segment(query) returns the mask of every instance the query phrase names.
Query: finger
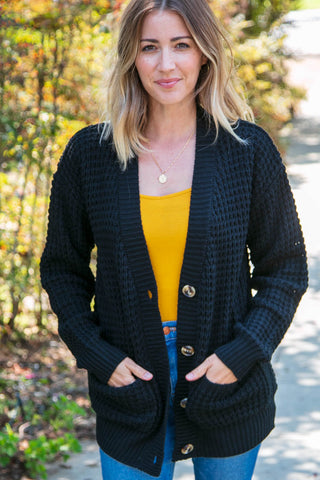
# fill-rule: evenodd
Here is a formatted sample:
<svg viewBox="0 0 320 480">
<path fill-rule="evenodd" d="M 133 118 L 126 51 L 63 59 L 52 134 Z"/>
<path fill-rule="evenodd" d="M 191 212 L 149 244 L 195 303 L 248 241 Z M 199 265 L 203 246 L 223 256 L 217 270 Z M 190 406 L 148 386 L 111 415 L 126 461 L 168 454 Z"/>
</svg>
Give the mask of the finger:
<svg viewBox="0 0 320 480">
<path fill-rule="evenodd" d="M 189 381 L 193 381 L 197 380 L 205 375 L 208 369 L 208 363 L 206 359 L 204 362 L 203 362 L 197 367 L 193 370 L 187 374 L 185 378 Z"/>
<path fill-rule="evenodd" d="M 127 362 L 126 366 L 135 377 L 137 377 L 141 379 L 146 381 L 150 381 L 153 377 L 152 373 L 148 371 L 134 362 L 134 361 L 130 359 L 130 362 Z"/>
<path fill-rule="evenodd" d="M 127 356 L 125 359 L 120 362 L 112 374 L 108 381 L 108 385 L 114 387 L 120 387 L 128 385 L 134 382 L 136 379 L 131 372 L 127 365 L 131 361 Z"/>
<path fill-rule="evenodd" d="M 116 387 L 121 387 L 129 385 L 135 382 L 136 380 L 136 378 L 132 375 L 129 373 L 124 376 L 124 375 L 113 376 L 113 377 L 109 379 L 108 384 L 109 386 Z"/>
<path fill-rule="evenodd" d="M 220 360 L 218 356 L 214 355 L 212 358 L 213 362 L 209 366 L 206 375 L 209 380 L 214 383 L 221 384 L 228 384 L 236 382 L 237 378 L 229 368 Z"/>
</svg>

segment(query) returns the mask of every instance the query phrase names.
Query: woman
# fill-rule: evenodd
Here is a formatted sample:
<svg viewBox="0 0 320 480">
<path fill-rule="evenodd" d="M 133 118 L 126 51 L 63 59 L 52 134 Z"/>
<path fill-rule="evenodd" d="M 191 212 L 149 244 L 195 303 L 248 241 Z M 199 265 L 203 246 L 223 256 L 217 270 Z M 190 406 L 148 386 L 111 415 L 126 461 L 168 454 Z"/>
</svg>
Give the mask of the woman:
<svg viewBox="0 0 320 480">
<path fill-rule="evenodd" d="M 306 258 L 303 239 L 287 177 L 278 152 L 268 135 L 260 128 L 242 118 L 251 112 L 234 89 L 223 47 L 224 39 L 206 0 L 131 0 L 123 15 L 118 44 L 118 58 L 110 82 L 109 103 L 110 121 L 101 132 L 97 126 L 87 127 L 76 134 L 68 144 L 54 177 L 50 206 L 47 243 L 41 261 L 42 281 L 59 320 L 59 333 L 74 354 L 79 367 L 87 369 L 91 402 L 97 416 L 97 440 L 101 448 L 103 478 L 147 479 L 155 476 L 167 480 L 172 478 L 175 461 L 193 458 L 196 479 L 251 479 L 260 444 L 274 426 L 274 394 L 277 386 L 269 360 L 288 327 L 307 284 Z M 97 271 L 95 279 L 89 267 L 90 253 L 95 244 L 97 248 Z M 94 308 L 89 307 L 94 296 Z"/>
</svg>

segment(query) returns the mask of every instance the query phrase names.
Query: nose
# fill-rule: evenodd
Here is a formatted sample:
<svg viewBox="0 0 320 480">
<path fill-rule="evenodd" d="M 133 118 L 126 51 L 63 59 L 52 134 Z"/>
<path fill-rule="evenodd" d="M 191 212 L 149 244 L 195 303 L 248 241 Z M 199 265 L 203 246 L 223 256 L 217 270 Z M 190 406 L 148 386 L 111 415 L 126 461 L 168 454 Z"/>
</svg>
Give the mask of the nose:
<svg viewBox="0 0 320 480">
<path fill-rule="evenodd" d="M 162 71 L 170 71 L 174 69 L 175 68 L 175 64 L 172 52 L 168 49 L 163 49 L 161 52 L 159 66 L 159 70 Z"/>
</svg>

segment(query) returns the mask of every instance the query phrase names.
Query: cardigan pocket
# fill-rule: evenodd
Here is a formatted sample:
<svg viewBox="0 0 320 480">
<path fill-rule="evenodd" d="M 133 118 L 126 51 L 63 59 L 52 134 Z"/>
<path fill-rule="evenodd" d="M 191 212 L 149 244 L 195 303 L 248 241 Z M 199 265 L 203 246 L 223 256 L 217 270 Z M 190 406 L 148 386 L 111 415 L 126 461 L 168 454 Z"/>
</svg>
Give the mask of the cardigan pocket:
<svg viewBox="0 0 320 480">
<path fill-rule="evenodd" d="M 99 381 L 94 375 L 89 373 L 88 375 L 89 393 L 92 407 L 95 411 L 97 415 L 103 417 L 108 421 L 122 425 L 147 434 L 153 431 L 156 426 L 159 422 L 161 417 L 161 403 L 160 396 L 157 385 L 154 379 L 150 381 L 144 381 L 138 378 L 131 384 L 121 387 L 113 387 Z"/>
<path fill-rule="evenodd" d="M 273 398 L 277 388 L 275 377 L 271 366 L 267 361 L 256 365 L 246 377 L 240 381 L 229 384 L 216 384 L 209 381 L 206 376 L 202 377 L 199 381 L 191 385 L 186 410 L 186 414 L 191 421 L 203 429 L 222 428 L 232 424 L 241 422 L 252 416 L 257 415 L 269 406 L 273 405 Z"/>
</svg>

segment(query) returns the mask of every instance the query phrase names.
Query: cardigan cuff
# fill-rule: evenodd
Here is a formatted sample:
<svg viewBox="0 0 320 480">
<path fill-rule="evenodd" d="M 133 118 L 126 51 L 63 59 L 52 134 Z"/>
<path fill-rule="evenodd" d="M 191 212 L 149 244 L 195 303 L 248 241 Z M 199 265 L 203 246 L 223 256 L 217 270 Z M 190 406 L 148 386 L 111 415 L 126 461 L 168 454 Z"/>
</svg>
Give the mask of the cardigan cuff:
<svg viewBox="0 0 320 480">
<path fill-rule="evenodd" d="M 231 370 L 238 380 L 242 379 L 254 365 L 258 361 L 265 361 L 266 359 L 258 345 L 249 335 L 245 335 L 242 333 L 230 342 L 217 348 L 215 353 L 224 364 Z"/>
<path fill-rule="evenodd" d="M 88 351 L 86 355 L 82 355 L 80 359 L 78 354 L 76 359 L 77 367 L 86 369 L 89 372 L 93 374 L 103 383 L 107 383 L 112 374 L 116 368 L 127 356 L 127 354 L 109 344 L 104 341 L 105 345 L 101 348 L 97 345 L 96 351 L 93 353 Z"/>
<path fill-rule="evenodd" d="M 60 322 L 58 330 L 60 337 L 66 344 L 71 351 L 76 360 L 77 367 L 82 368 L 93 374 L 103 383 L 107 383 L 110 377 L 118 365 L 127 355 L 125 352 L 109 343 L 100 336 L 99 328 L 94 321 L 95 312 L 89 312 L 85 315 L 71 316 L 74 322 Z M 93 321 L 89 322 L 90 317 Z"/>
</svg>

